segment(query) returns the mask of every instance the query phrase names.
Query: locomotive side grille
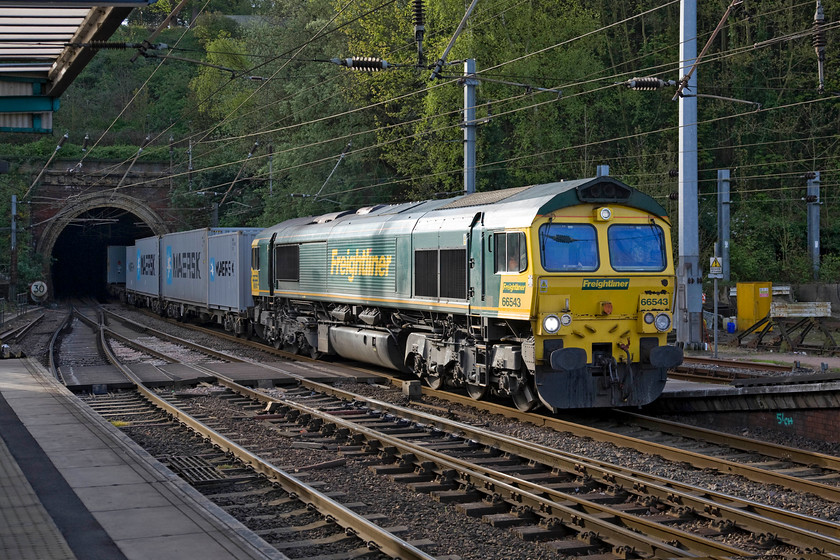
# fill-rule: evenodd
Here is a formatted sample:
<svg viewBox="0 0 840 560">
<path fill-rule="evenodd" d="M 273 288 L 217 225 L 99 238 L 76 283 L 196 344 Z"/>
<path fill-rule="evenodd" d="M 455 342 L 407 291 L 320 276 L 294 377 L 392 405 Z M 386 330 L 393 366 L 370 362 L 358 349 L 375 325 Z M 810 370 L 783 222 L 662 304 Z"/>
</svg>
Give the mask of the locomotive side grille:
<svg viewBox="0 0 840 560">
<path fill-rule="evenodd" d="M 445 298 L 458 299 L 466 299 L 467 268 L 466 255 L 466 249 L 449 249 L 440 251 L 440 296 Z"/>
<path fill-rule="evenodd" d="M 300 274 L 299 283 L 300 289 L 304 291 L 323 291 L 326 287 L 325 275 L 324 270 L 328 267 L 326 243 L 320 242 L 306 243 L 300 246 L 299 260 L 300 264 Z"/>
<path fill-rule="evenodd" d="M 415 252 L 414 272 L 415 278 L 415 295 L 425 297 L 438 297 L 438 273 L 437 250 L 419 250 Z"/>
</svg>

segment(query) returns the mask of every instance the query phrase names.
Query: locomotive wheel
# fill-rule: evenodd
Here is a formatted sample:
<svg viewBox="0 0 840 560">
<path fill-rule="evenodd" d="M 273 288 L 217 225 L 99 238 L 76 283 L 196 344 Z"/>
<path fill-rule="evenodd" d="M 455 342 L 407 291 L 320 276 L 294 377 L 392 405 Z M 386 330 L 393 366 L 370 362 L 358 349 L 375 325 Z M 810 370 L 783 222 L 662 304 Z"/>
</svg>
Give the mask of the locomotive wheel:
<svg viewBox="0 0 840 560">
<path fill-rule="evenodd" d="M 511 392 L 510 396 L 517 409 L 523 412 L 528 412 L 534 409 L 540 403 L 534 383 L 533 377 L 524 367 L 517 382 L 512 383 Z"/>
<path fill-rule="evenodd" d="M 510 395 L 512 400 L 517 409 L 523 412 L 529 412 L 535 408 L 539 402 L 539 398 L 534 397 L 530 399 L 528 395 L 532 393 L 527 390 L 523 388 L 522 389 Z"/>
<path fill-rule="evenodd" d="M 470 397 L 475 400 L 479 400 L 483 399 L 486 395 L 488 391 L 488 386 L 483 386 L 471 384 L 467 384 L 466 387 L 467 392 Z"/>
<path fill-rule="evenodd" d="M 436 390 L 440 390 L 443 385 L 443 376 L 436 374 L 431 374 L 431 373 L 422 378 L 425 382 L 431 389 Z"/>
</svg>

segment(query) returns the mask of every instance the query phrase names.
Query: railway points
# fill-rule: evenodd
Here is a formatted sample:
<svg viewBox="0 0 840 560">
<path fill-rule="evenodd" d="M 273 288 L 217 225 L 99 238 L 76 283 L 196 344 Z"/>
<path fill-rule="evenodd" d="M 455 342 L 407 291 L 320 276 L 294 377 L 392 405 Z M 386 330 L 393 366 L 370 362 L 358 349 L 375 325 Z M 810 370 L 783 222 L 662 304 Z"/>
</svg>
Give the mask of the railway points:
<svg viewBox="0 0 840 560">
<path fill-rule="evenodd" d="M 82 558 L 180 559 L 184 558 L 278 560 L 286 558 L 221 510 L 215 507 L 84 405 L 32 360 L 0 360 L 0 435 L 4 444 L 0 450 L 0 469 L 9 475 L 0 486 L 0 511 L 5 522 L 0 525 L 0 558 L 48 560 Z M 34 490 L 16 484 L 27 480 Z"/>
</svg>

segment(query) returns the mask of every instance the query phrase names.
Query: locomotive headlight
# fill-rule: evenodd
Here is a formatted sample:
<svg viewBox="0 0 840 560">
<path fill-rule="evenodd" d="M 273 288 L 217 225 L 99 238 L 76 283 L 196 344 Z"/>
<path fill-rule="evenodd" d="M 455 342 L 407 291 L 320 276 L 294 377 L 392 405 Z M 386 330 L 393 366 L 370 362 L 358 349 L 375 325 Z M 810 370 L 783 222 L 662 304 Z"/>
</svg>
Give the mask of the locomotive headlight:
<svg viewBox="0 0 840 560">
<path fill-rule="evenodd" d="M 644 318 L 643 319 L 646 324 L 652 324 L 654 321 L 654 314 L 650 312 L 648 312 L 644 314 Z"/>
<path fill-rule="evenodd" d="M 597 219 L 601 221 L 609 221 L 612 217 L 612 210 L 607 207 L 603 207 L 596 210 Z"/>
<path fill-rule="evenodd" d="M 563 314 L 560 318 L 560 322 L 563 327 L 568 326 L 571 324 L 572 320 L 572 316 L 569 314 Z"/>
<path fill-rule="evenodd" d="M 671 325 L 671 319 L 669 315 L 665 313 L 659 313 L 655 318 L 654 324 L 657 330 L 661 332 L 667 331 Z"/>
<path fill-rule="evenodd" d="M 561 325 L 561 320 L 555 315 L 547 315 L 543 320 L 543 330 L 550 334 L 556 333 L 559 329 Z"/>
</svg>

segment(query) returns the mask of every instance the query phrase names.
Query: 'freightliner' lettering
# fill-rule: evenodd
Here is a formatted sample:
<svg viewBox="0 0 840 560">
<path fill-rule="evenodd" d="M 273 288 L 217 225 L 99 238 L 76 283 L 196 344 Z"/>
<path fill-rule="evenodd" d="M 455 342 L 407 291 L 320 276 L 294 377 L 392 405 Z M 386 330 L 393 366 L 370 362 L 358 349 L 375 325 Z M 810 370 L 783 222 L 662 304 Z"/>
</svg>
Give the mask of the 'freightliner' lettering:
<svg viewBox="0 0 840 560">
<path fill-rule="evenodd" d="M 345 276 L 349 282 L 353 282 L 357 276 L 366 277 L 383 277 L 388 276 L 393 257 L 384 255 L 372 255 L 372 249 L 356 249 L 355 254 L 351 254 L 351 249 L 346 250 L 346 255 L 338 256 L 338 249 L 333 249 L 331 254 L 330 271 L 330 275 L 336 275 Z"/>
<path fill-rule="evenodd" d="M 625 278 L 594 278 L 592 279 L 583 279 L 582 284 L 582 290 L 626 290 L 629 288 L 630 280 Z"/>
</svg>

